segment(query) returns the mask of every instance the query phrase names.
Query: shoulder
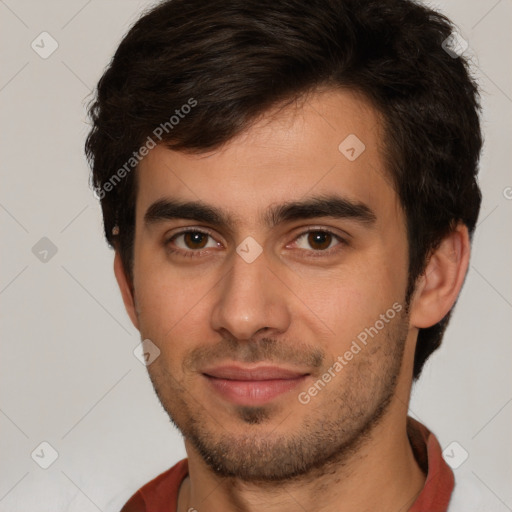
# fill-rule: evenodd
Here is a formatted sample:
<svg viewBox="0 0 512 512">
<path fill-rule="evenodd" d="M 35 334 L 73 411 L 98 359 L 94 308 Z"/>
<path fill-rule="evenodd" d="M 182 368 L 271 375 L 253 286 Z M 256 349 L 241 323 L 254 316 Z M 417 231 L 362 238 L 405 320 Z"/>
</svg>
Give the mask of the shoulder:
<svg viewBox="0 0 512 512">
<path fill-rule="evenodd" d="M 168 510 L 168 512 L 175 512 L 179 488 L 182 482 L 188 473 L 188 463 L 187 459 L 183 459 L 174 466 L 159 475 L 143 486 L 129 499 L 120 512 L 160 512 L 164 510 Z M 168 508 L 170 504 L 173 508 Z"/>
</svg>

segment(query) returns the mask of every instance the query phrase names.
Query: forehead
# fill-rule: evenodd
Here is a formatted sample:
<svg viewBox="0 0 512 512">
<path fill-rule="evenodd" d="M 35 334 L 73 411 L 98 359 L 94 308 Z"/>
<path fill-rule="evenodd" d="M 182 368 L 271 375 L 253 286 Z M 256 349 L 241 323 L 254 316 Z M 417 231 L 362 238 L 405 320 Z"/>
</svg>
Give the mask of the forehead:
<svg viewBox="0 0 512 512">
<path fill-rule="evenodd" d="M 140 163 L 138 170 L 137 218 L 139 222 L 151 204 L 162 199 L 176 199 L 184 201 L 200 201 L 223 210 L 235 223 L 242 224 L 264 218 L 264 213 L 268 206 L 315 196 L 337 193 L 356 203 L 370 204 L 372 209 L 385 215 L 397 212 L 398 203 L 384 164 L 383 153 L 383 133 L 379 113 L 359 95 L 345 90 L 315 92 L 287 106 L 269 111 L 240 134 L 216 150 L 194 154 L 170 150 L 158 145 Z"/>
</svg>

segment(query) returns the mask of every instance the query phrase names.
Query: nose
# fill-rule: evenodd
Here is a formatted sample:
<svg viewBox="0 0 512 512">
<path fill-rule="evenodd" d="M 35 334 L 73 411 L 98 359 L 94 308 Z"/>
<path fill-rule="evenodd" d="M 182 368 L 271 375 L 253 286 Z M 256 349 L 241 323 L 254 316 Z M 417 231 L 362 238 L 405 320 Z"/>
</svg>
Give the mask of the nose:
<svg viewBox="0 0 512 512">
<path fill-rule="evenodd" d="M 215 289 L 217 297 L 211 314 L 211 327 L 225 336 L 227 330 L 230 336 L 240 341 L 250 340 L 260 331 L 264 331 L 268 335 L 285 332 L 289 327 L 291 319 L 289 290 L 269 268 L 267 259 L 264 251 L 257 259 L 249 263 L 237 254 L 233 255 L 232 267 Z"/>
</svg>

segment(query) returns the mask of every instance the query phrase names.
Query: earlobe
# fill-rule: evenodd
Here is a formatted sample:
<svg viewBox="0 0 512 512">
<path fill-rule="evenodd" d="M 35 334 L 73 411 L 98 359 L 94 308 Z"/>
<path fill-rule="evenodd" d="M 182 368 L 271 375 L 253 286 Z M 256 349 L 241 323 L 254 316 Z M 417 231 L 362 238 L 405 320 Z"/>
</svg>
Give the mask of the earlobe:
<svg viewBox="0 0 512 512">
<path fill-rule="evenodd" d="M 126 310 L 133 324 L 138 331 L 139 329 L 138 320 L 137 316 L 133 289 L 127 276 L 123 265 L 121 257 L 118 251 L 116 251 L 114 261 L 114 272 L 122 297 Z"/>
<path fill-rule="evenodd" d="M 424 273 L 418 278 L 415 292 L 411 301 L 410 314 L 411 326 L 418 328 L 429 328 L 443 319 L 453 306 L 461 290 L 469 263 L 470 245 L 467 227 L 460 222 L 454 230 L 448 233 L 431 255 Z"/>
</svg>

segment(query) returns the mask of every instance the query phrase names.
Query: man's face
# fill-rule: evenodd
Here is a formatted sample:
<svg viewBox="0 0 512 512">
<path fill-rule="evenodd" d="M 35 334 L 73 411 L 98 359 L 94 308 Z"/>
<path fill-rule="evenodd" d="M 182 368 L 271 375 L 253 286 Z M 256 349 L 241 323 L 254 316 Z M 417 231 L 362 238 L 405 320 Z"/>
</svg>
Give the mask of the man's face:
<svg viewBox="0 0 512 512">
<path fill-rule="evenodd" d="M 184 434 L 190 448 L 197 451 L 217 472 L 250 480 L 275 480 L 303 474 L 341 454 L 348 454 L 393 405 L 397 386 L 409 379 L 411 354 L 415 348 L 404 307 L 408 258 L 405 220 L 397 197 L 384 170 L 381 129 L 375 111 L 359 97 L 346 91 L 324 91 L 265 117 L 217 151 L 192 155 L 158 146 L 139 165 L 133 276 L 137 323 L 143 339 L 150 339 L 162 352 L 148 368 L 153 385 L 166 411 Z M 199 216 L 193 208 L 177 210 L 170 203 L 199 203 L 220 213 L 229 223 L 208 215 Z M 286 208 L 291 203 L 307 203 L 319 198 L 332 200 L 326 210 Z"/>
</svg>

